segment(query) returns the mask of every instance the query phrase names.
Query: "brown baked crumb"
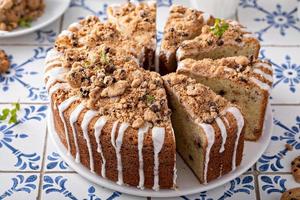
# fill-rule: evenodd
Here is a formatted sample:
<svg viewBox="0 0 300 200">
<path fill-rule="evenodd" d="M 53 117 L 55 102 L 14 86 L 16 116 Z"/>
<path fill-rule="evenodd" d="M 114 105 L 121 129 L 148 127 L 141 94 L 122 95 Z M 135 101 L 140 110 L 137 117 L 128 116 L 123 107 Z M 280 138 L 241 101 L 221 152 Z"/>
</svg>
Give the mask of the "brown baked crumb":
<svg viewBox="0 0 300 200">
<path fill-rule="evenodd" d="M 4 50 L 0 50 L 0 73 L 4 73 L 5 72 L 9 69 L 10 65 L 10 62 L 7 55 L 6 54 Z"/>
</svg>

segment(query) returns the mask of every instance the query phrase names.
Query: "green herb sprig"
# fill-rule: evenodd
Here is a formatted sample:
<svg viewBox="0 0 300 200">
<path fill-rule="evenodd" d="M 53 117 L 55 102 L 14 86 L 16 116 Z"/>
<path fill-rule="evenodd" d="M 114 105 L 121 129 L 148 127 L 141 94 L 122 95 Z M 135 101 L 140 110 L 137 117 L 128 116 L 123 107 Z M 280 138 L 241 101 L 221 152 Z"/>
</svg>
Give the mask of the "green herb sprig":
<svg viewBox="0 0 300 200">
<path fill-rule="evenodd" d="M 17 113 L 20 109 L 20 103 L 14 103 L 12 104 L 13 108 L 12 109 L 6 108 L 5 107 L 2 111 L 2 114 L 0 114 L 0 121 L 3 121 L 9 118 L 9 122 L 8 122 L 9 124 L 16 123 L 18 121 L 17 118 Z"/>
<path fill-rule="evenodd" d="M 106 65 L 110 64 L 109 63 L 109 58 L 103 49 L 100 54 L 101 63 L 105 64 Z"/>
<path fill-rule="evenodd" d="M 222 36 L 227 29 L 228 31 L 229 25 L 229 24 L 224 21 L 226 20 L 222 20 L 217 18 L 215 20 L 214 26 L 209 29 L 213 32 L 213 34 L 219 37 L 223 37 Z"/>
<path fill-rule="evenodd" d="M 26 19 L 22 18 L 21 18 L 18 23 L 20 27 L 25 28 L 27 28 L 31 27 L 31 20 Z"/>
<path fill-rule="evenodd" d="M 146 100 L 148 104 L 152 104 L 155 100 L 155 97 L 151 95 L 146 95 Z"/>
</svg>

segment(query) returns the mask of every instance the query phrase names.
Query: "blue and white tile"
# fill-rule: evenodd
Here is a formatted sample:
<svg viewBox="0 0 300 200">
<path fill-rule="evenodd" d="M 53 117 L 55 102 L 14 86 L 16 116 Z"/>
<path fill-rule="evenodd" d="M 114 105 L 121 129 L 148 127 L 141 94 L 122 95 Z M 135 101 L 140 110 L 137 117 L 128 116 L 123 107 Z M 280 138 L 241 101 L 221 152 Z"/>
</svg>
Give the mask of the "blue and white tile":
<svg viewBox="0 0 300 200">
<path fill-rule="evenodd" d="M 47 102 L 48 100 L 47 94 L 46 90 L 44 86 L 43 76 L 44 70 L 44 61 L 46 54 L 50 47 L 21 46 L 6 46 L 2 48 L 7 52 L 12 65 L 8 71 L 0 75 L 0 102 L 14 102 L 18 101 L 22 103 L 41 102 Z"/>
<path fill-rule="evenodd" d="M 264 200 L 271 200 L 280 199 L 281 196 L 284 191 L 297 187 L 299 187 L 299 183 L 296 183 L 292 175 L 261 175 L 257 178 L 259 178 L 260 198 Z"/>
<path fill-rule="evenodd" d="M 300 90 L 300 58 L 299 56 L 300 48 L 294 47 L 263 47 L 260 53 L 260 58 L 270 60 L 272 64 L 273 68 L 273 87 L 271 95 L 271 103 L 282 103 L 286 104 L 288 103 L 295 104 L 299 104 L 300 102 L 299 94 Z"/>
<path fill-rule="evenodd" d="M 145 198 L 137 197 L 110 190 L 94 184 L 89 182 L 77 174 L 69 173 L 57 173 L 59 174 L 53 173 L 49 174 L 45 173 L 43 177 L 42 186 L 42 194 L 41 198 L 44 200 L 53 200 L 74 199 L 78 199 L 95 200 L 106 199 L 110 200 L 115 199 L 126 200 L 130 200 L 147 199 Z"/>
<path fill-rule="evenodd" d="M 0 176 L 1 183 L 0 186 L 0 199 L 10 200 L 25 199 L 37 199 L 38 194 L 39 180 L 39 174 L 37 173 L 30 174 L 8 173 L 2 173 Z"/>
<path fill-rule="evenodd" d="M 217 188 L 206 192 L 202 192 L 198 194 L 191 195 L 178 197 L 176 198 L 152 198 L 150 199 L 157 200 L 189 200 L 219 200 L 223 200 L 227 199 L 234 200 L 249 199 L 254 200 L 256 199 L 255 188 L 255 184 L 254 177 L 251 175 L 242 175 L 242 176 L 235 179 L 231 181 L 223 186 Z"/>
<path fill-rule="evenodd" d="M 50 45 L 54 42 L 56 37 L 59 32 L 60 23 L 61 21 L 61 17 L 60 19 L 54 22 L 50 25 L 46 27 L 31 34 L 29 34 L 22 36 L 10 38 L 0 39 L 0 44 L 6 44 L 29 45 Z"/>
<path fill-rule="evenodd" d="M 262 43 L 263 44 L 276 45 L 274 44 L 287 45 L 300 45 L 300 22 L 299 18 L 297 14 L 297 10 L 298 0 L 288 0 L 290 1 L 274 0 L 271 1 L 267 0 L 240 0 L 240 5 L 238 11 L 238 17 L 240 22 L 244 25 L 248 27 L 250 31 L 254 32 Z"/>
<path fill-rule="evenodd" d="M 0 171 L 36 171 L 41 169 L 42 158 L 43 154 L 44 145 L 46 129 L 46 125 L 45 121 L 47 106 L 41 105 L 27 105 L 21 104 L 21 110 L 17 114 L 18 118 L 18 122 L 14 124 L 10 124 L 6 121 L 0 121 L 0 156 L 0 164 Z M 0 111 L 4 108 L 10 108 L 10 105 L 0 104 Z"/>
<path fill-rule="evenodd" d="M 266 151 L 263 155 L 259 160 L 257 164 L 257 170 L 264 172 L 291 172 L 291 162 L 295 157 L 299 156 L 300 146 L 300 106 L 273 106 L 274 111 L 273 130 L 273 135 L 270 143 Z M 287 150 L 286 144 L 292 145 L 292 150 Z"/>
<path fill-rule="evenodd" d="M 47 144 L 45 157 L 44 160 L 45 160 L 44 169 L 46 171 L 74 171 L 69 166 L 62 158 L 59 154 L 56 149 L 56 147 L 52 140 L 52 139 L 49 134 L 51 134 L 48 132 Z"/>
</svg>

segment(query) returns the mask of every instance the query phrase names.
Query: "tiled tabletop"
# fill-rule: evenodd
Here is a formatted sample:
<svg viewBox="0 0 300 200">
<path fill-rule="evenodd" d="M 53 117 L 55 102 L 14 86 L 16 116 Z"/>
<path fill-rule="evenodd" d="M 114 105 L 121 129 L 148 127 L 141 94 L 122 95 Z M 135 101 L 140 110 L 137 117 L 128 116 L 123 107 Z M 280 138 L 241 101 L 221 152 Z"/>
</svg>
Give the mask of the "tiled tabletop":
<svg viewBox="0 0 300 200">
<path fill-rule="evenodd" d="M 0 75 L 0 109 L 9 106 L 13 102 L 20 101 L 22 110 L 19 116 L 19 123 L 12 125 L 0 121 L 0 199 L 47 199 L 51 200 L 72 199 L 92 200 L 107 199 L 143 199 L 100 187 L 85 180 L 70 168 L 60 157 L 48 136 L 46 124 L 47 103 L 48 99 L 43 82 L 43 64 L 46 53 L 51 47 L 57 34 L 69 24 L 84 16 L 93 14 L 105 19 L 105 10 L 108 3 L 117 3 L 121 1 L 113 0 L 100 1 L 96 0 L 72 0 L 69 10 L 60 19 L 44 29 L 23 37 L 0 40 L 0 46 L 8 53 L 12 63 L 11 69 L 6 73 Z M 218 199 L 273 200 L 279 199 L 282 192 L 289 188 L 300 186 L 294 180 L 290 172 L 290 163 L 292 159 L 300 154 L 300 43 L 300 21 L 297 15 L 297 0 L 240 0 L 237 16 L 238 20 L 256 34 L 262 45 L 260 57 L 268 59 L 272 62 L 274 70 L 274 84 L 271 96 L 271 101 L 274 113 L 272 140 L 266 152 L 253 168 L 240 177 L 216 189 L 189 196 L 184 196 L 171 199 L 185 199 L 214 200 Z M 158 37 L 160 38 L 168 7 L 173 3 L 189 5 L 189 1 L 175 0 L 158 0 L 158 15 L 160 19 Z M 286 148 L 286 144 L 290 144 L 293 148 L 292 152 Z"/>
</svg>

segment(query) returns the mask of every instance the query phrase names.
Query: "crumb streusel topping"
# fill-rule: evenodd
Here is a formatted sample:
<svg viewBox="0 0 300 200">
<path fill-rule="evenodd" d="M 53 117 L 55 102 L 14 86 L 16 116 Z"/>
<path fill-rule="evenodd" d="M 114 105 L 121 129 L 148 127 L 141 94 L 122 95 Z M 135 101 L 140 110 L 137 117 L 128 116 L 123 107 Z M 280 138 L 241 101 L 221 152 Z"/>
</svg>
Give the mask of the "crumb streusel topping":
<svg viewBox="0 0 300 200">
<path fill-rule="evenodd" d="M 4 73 L 5 72 L 9 69 L 10 65 L 10 62 L 7 55 L 6 54 L 4 50 L 0 50 L 0 73 Z"/>
<path fill-rule="evenodd" d="M 172 73 L 163 77 L 164 81 L 168 88 L 169 86 L 181 103 L 186 107 L 193 118 L 198 123 L 213 123 L 214 119 L 223 114 L 224 109 L 232 105 L 226 100 L 220 96 L 215 94 L 211 89 L 197 82 L 193 79 L 181 74 Z"/>
</svg>

